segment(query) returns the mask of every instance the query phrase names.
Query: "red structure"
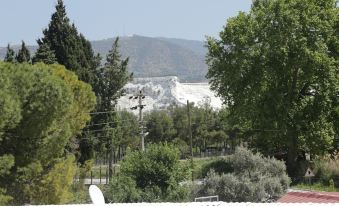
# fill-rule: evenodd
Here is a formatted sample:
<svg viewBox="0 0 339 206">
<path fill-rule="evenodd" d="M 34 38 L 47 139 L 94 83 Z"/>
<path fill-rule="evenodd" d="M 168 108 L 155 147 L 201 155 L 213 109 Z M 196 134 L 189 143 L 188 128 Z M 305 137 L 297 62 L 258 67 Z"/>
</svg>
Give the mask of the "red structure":
<svg viewBox="0 0 339 206">
<path fill-rule="evenodd" d="M 289 192 L 278 200 L 277 202 L 282 203 L 339 203 L 339 192 Z"/>
</svg>

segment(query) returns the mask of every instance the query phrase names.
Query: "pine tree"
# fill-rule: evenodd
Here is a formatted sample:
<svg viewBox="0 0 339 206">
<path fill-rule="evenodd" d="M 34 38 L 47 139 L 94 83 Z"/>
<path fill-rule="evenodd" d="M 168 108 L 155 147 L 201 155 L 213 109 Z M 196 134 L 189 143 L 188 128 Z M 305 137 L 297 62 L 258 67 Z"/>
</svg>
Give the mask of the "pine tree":
<svg viewBox="0 0 339 206">
<path fill-rule="evenodd" d="M 104 108 L 109 110 L 113 110 L 115 106 L 116 101 L 122 96 L 123 92 L 123 86 L 132 78 L 132 74 L 129 74 L 127 67 L 129 59 L 127 58 L 121 61 L 121 55 L 119 52 L 119 38 L 116 38 L 115 42 L 113 43 L 112 48 L 109 52 L 106 57 L 106 62 L 104 66 L 98 75 L 98 80 L 99 78 L 100 85 L 98 93 L 102 102 Z"/>
<path fill-rule="evenodd" d="M 132 74 L 128 72 L 127 68 L 128 62 L 128 58 L 122 60 L 119 51 L 118 37 L 114 43 L 106 58 L 106 62 L 104 66 L 99 69 L 96 74 L 97 83 L 94 89 L 97 95 L 97 111 L 110 111 L 115 110 L 116 101 L 122 96 L 124 91 L 123 88 L 126 83 L 132 78 Z M 99 114 L 92 117 L 93 125 L 97 123 L 111 122 L 115 122 L 117 118 L 116 114 Z M 109 138 L 99 138 L 97 149 L 98 148 L 102 148 L 108 152 L 111 148 L 112 150 Z M 104 125 L 102 124 L 99 126 L 92 126 L 91 129 L 95 130 L 99 130 L 108 127 L 115 128 L 118 124 Z M 114 139 L 116 134 L 111 131 L 112 133 L 104 135 Z M 100 56 L 97 56 L 96 60 L 100 60 Z M 102 149 L 98 150 L 102 153 Z"/>
<path fill-rule="evenodd" d="M 13 49 L 11 48 L 9 44 L 8 43 L 6 55 L 4 60 L 5 62 L 9 62 L 14 63 L 15 61 L 15 53 Z"/>
<path fill-rule="evenodd" d="M 21 49 L 19 50 L 17 55 L 16 57 L 16 61 L 20 63 L 29 62 L 30 62 L 31 59 L 29 50 L 27 48 L 25 45 L 25 43 L 26 42 L 22 41 Z"/>
<path fill-rule="evenodd" d="M 96 68 L 95 56 L 89 41 L 85 39 L 84 35 L 79 34 L 74 24 L 71 24 L 69 19 L 67 16 L 65 6 L 62 0 L 58 0 L 56 7 L 56 12 L 52 14 L 51 20 L 47 28 L 43 31 L 44 37 L 38 41 L 39 46 L 42 46 L 44 44 L 48 44 L 53 52 L 54 51 L 56 60 L 58 63 L 64 65 L 68 69 L 75 72 L 79 77 L 82 80 L 94 86 L 94 72 Z"/>
<path fill-rule="evenodd" d="M 55 55 L 53 50 L 51 50 L 49 45 L 46 42 L 45 44 L 41 43 L 35 55 L 32 60 L 32 62 L 33 64 L 38 62 L 42 62 L 46 64 L 53 64 L 57 62 Z"/>
</svg>

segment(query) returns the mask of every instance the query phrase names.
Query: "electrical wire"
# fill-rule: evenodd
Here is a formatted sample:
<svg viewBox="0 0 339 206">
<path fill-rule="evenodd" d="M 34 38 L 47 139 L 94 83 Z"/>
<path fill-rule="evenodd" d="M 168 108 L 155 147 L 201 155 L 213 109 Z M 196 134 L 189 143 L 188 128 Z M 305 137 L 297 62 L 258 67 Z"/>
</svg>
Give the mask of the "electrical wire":
<svg viewBox="0 0 339 206">
<path fill-rule="evenodd" d="M 121 111 L 111 110 L 113 111 L 106 111 L 94 112 L 86 113 L 91 115 L 98 114 L 102 114 L 113 113 L 117 113 Z"/>
<path fill-rule="evenodd" d="M 128 122 L 129 121 L 133 123 L 135 123 L 133 121 L 137 122 L 137 120 L 128 119 L 124 120 L 120 120 L 109 122 L 100 123 L 94 124 L 90 124 L 85 127 L 88 127 L 102 125 L 107 125 L 115 123 Z"/>
</svg>

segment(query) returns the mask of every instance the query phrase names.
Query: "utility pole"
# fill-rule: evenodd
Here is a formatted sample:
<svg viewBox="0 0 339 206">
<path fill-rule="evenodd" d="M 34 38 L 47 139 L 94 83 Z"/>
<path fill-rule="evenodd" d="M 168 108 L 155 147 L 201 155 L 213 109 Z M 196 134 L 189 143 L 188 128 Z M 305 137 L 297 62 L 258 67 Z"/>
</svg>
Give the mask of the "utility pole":
<svg viewBox="0 0 339 206">
<path fill-rule="evenodd" d="M 141 150 L 143 151 L 145 150 L 144 137 L 143 126 L 143 122 L 142 124 L 143 118 L 142 112 L 143 108 L 147 105 L 144 105 L 143 106 L 142 101 L 145 97 L 143 94 L 142 90 L 139 90 L 139 93 L 135 96 L 131 96 L 129 99 L 135 98 L 133 99 L 138 99 L 138 105 L 131 108 L 129 109 L 135 110 L 139 108 L 139 121 L 141 132 L 140 131 L 141 146 Z"/>
<path fill-rule="evenodd" d="M 109 142 L 109 163 L 108 167 L 109 166 L 108 170 L 109 174 L 108 173 L 109 181 L 112 179 L 113 173 L 113 161 L 112 146 L 113 148 L 112 143 L 112 137 L 110 137 Z"/>
<path fill-rule="evenodd" d="M 187 107 L 188 123 L 188 133 L 190 140 L 190 145 L 191 161 L 192 177 L 192 181 L 194 180 L 193 171 L 194 164 L 193 163 L 193 144 L 192 135 L 191 122 L 190 109 L 189 100 L 187 100 Z"/>
</svg>

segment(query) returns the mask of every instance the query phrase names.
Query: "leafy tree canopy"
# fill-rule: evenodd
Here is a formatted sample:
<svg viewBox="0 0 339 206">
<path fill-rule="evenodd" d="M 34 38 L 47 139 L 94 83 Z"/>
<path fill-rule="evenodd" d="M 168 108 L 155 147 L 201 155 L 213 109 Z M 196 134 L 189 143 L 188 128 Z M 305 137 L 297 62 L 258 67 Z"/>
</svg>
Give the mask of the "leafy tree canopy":
<svg viewBox="0 0 339 206">
<path fill-rule="evenodd" d="M 78 134 L 90 119 L 89 112 L 95 107 L 95 96 L 91 89 L 90 85 L 78 80 L 77 76 L 60 65 L 48 66 L 40 63 L 33 66 L 28 64 L 11 64 L 0 62 L 0 100 L 0 157 L 13 157 L 14 161 L 9 173 L 0 176 L 0 185 L 6 189 L 6 194 L 13 196 L 13 204 L 36 203 L 61 203 L 67 201 L 70 195 L 68 190 L 71 185 L 75 167 L 73 155 L 68 155 L 66 148 L 70 138 Z"/>
<path fill-rule="evenodd" d="M 115 202 L 159 201 L 176 201 L 184 199 L 187 194 L 183 187 L 179 186 L 179 182 L 185 180 L 188 176 L 187 168 L 183 168 L 179 163 L 179 151 L 172 146 L 164 145 L 150 145 L 145 152 L 139 151 L 133 152 L 129 154 L 123 159 L 119 176 L 115 177 L 110 185 L 111 189 L 107 197 Z"/>
<path fill-rule="evenodd" d="M 339 10 L 334 0 L 254 0 L 249 13 L 239 13 L 236 17 L 230 18 L 220 35 L 220 39 L 209 38 L 207 45 L 208 49 L 207 62 L 209 66 L 208 77 L 214 90 L 223 98 L 225 103 L 230 108 L 230 116 L 233 123 L 249 128 L 264 131 L 256 133 L 251 142 L 252 146 L 258 147 L 266 154 L 282 153 L 287 151 L 288 168 L 291 175 L 294 171 L 298 154 L 302 151 L 307 151 L 313 154 L 320 154 L 331 148 L 333 139 L 335 135 L 335 126 L 332 120 L 334 109 L 338 104 L 339 78 L 338 32 Z"/>
<path fill-rule="evenodd" d="M 162 142 L 169 142 L 173 140 L 175 132 L 173 125 L 173 121 L 169 114 L 165 112 L 159 112 L 155 111 L 150 113 L 145 117 L 146 122 L 146 126 L 148 133 L 146 137 L 147 142 L 157 143 Z"/>
</svg>

